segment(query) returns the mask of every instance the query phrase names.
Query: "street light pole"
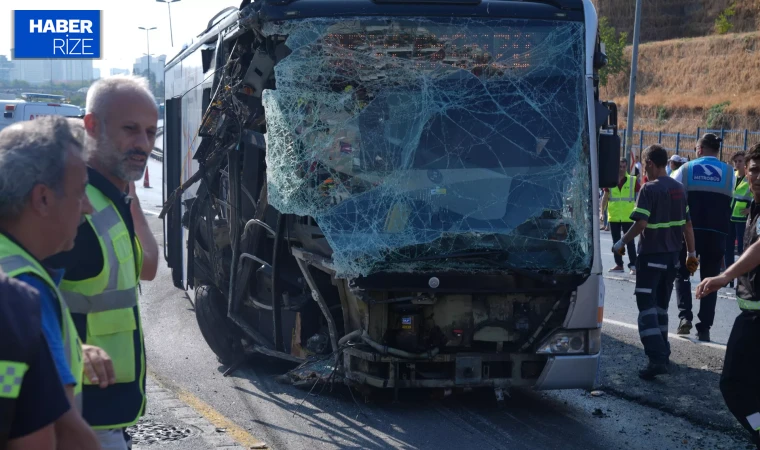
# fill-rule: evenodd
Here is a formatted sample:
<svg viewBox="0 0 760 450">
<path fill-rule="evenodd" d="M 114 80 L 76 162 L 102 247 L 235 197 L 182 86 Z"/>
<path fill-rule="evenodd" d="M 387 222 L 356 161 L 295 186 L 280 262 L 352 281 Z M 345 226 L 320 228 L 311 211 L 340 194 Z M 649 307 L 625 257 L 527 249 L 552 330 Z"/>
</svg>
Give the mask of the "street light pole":
<svg viewBox="0 0 760 450">
<path fill-rule="evenodd" d="M 152 72 L 149 69 L 148 78 L 149 84 L 151 84 L 151 89 L 152 93 L 154 91 L 154 87 L 151 83 L 151 81 L 150 76 Z M 148 57 L 148 59 L 153 55 L 144 55 Z M 157 81 L 156 79 L 156 83 L 157 85 Z"/>
<path fill-rule="evenodd" d="M 632 55 L 628 110 L 625 154 L 626 158 L 630 158 L 632 146 L 635 108 L 635 99 L 637 75 L 638 51 L 640 36 L 640 29 L 642 9 L 642 0 L 637 0 L 636 5 Z"/>
<path fill-rule="evenodd" d="M 147 60 L 148 80 L 150 85 L 150 75 L 151 71 L 150 62 L 150 57 L 149 36 L 149 31 L 154 30 L 157 28 L 155 27 L 149 27 L 151 28 L 143 27 L 138 27 L 138 28 L 146 31 L 147 51 Z"/>
<path fill-rule="evenodd" d="M 173 33 L 172 26 L 171 13 L 171 9 L 170 5 L 171 3 L 181 1 L 179 0 L 156 0 L 157 2 L 162 3 L 166 3 L 168 8 L 169 19 L 170 27 L 170 35 L 172 48 L 174 46 L 173 43 Z"/>
</svg>

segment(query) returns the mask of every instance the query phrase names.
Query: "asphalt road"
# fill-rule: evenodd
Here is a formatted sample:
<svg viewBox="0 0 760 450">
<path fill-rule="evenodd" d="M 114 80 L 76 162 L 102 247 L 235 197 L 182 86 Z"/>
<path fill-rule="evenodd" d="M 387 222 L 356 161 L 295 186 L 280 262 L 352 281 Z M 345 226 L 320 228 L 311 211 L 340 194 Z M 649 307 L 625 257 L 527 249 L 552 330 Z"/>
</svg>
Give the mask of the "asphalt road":
<svg viewBox="0 0 760 450">
<path fill-rule="evenodd" d="M 635 276 L 629 274 L 628 269 L 623 273 L 608 273 L 609 269 L 615 266 L 614 259 L 611 250 L 613 243 L 609 232 L 601 232 L 601 242 L 602 258 L 606 292 L 604 317 L 606 321 L 622 322 L 635 326 L 636 322 L 637 309 L 633 292 L 635 280 Z M 735 289 L 725 288 L 719 292 L 714 324 L 711 333 L 712 342 L 723 345 L 727 343 L 734 320 L 740 312 L 735 300 Z M 669 309 L 669 324 L 670 332 L 675 334 L 679 325 L 677 301 L 674 288 Z M 694 291 L 700 280 L 699 271 L 691 279 L 694 325 L 699 322 L 697 315 L 700 303 L 694 296 Z M 690 339 L 696 339 L 696 330 L 692 329 Z M 629 262 L 627 254 L 624 258 L 625 267 Z"/>
<path fill-rule="evenodd" d="M 605 279 L 606 291 L 601 386 L 594 394 L 583 391 L 543 392 L 515 390 L 503 409 L 498 408 L 489 389 L 437 399 L 428 391 L 412 391 L 404 394 L 397 405 L 386 395 L 362 396 L 339 386 L 313 392 L 275 382 L 275 377 L 293 367 L 286 363 L 262 360 L 246 365 L 228 378 L 198 331 L 191 297 L 172 286 L 168 269 L 162 263 L 157 279 L 142 286 L 141 310 L 144 326 L 149 371 L 154 379 L 183 398 L 194 398 L 213 409 L 213 414 L 222 417 L 274 449 L 386 449 L 506 448 L 511 449 L 732 449 L 749 448 L 723 403 L 717 386 L 724 352 L 721 344 L 726 341 L 737 308 L 730 299 L 720 299 L 713 337 L 717 344 L 703 345 L 681 338 L 672 338 L 672 374 L 649 383 L 639 380 L 635 373 L 646 362 L 635 330 L 636 316 L 632 277 L 619 274 Z M 160 166 L 151 160 L 151 190 L 138 190 L 144 209 L 158 211 L 160 202 Z M 162 242 L 161 222 L 153 215 L 148 217 L 157 239 Z M 612 267 L 612 256 L 604 253 L 604 268 Z M 608 233 L 602 237 L 602 248 L 612 246 Z M 675 332 L 676 320 L 671 318 L 671 330 Z M 673 304 L 670 317 L 678 317 Z"/>
</svg>

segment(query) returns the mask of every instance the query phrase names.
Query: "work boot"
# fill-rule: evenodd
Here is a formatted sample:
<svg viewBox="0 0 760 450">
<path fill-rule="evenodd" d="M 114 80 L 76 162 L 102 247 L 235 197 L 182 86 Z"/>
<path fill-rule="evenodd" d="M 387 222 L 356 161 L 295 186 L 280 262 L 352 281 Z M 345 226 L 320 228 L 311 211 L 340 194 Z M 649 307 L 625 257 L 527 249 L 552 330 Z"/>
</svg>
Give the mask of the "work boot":
<svg viewBox="0 0 760 450">
<path fill-rule="evenodd" d="M 644 380 L 654 380 L 656 376 L 661 375 L 668 374 L 668 368 L 666 364 L 662 363 L 653 363 L 650 361 L 645 369 L 639 370 L 639 377 Z"/>
<path fill-rule="evenodd" d="M 692 322 L 684 318 L 681 318 L 679 326 L 677 332 L 678 335 L 689 335 L 692 328 Z"/>
<path fill-rule="evenodd" d="M 621 266 L 615 266 L 608 271 L 612 273 L 615 272 L 623 272 L 623 267 Z"/>
<path fill-rule="evenodd" d="M 710 337 L 710 333 L 709 330 L 697 330 L 697 337 L 699 341 L 705 342 L 709 342 L 711 341 Z"/>
</svg>

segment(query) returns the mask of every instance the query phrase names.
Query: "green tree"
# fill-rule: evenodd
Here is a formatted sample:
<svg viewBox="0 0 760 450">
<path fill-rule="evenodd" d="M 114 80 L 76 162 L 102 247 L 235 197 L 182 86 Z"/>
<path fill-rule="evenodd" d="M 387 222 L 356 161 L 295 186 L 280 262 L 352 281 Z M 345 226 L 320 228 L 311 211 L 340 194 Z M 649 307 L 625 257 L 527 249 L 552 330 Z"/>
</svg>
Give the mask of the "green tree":
<svg viewBox="0 0 760 450">
<path fill-rule="evenodd" d="M 715 31 L 719 34 L 725 34 L 729 32 L 733 29 L 733 25 L 729 19 L 735 15 L 735 6 L 733 3 L 719 15 L 715 22 Z"/>
<path fill-rule="evenodd" d="M 607 65 L 599 71 L 600 83 L 602 86 L 606 86 L 610 77 L 623 72 L 627 66 L 627 62 L 624 56 L 624 50 L 626 46 L 627 38 L 627 33 L 618 33 L 609 23 L 607 17 L 601 17 L 599 21 L 599 33 L 601 41 L 606 45 Z"/>
<path fill-rule="evenodd" d="M 159 98 L 163 98 L 165 93 L 165 84 L 164 82 L 160 82 L 156 84 L 155 93 L 155 95 Z"/>
<path fill-rule="evenodd" d="M 25 88 L 29 88 L 31 85 L 27 81 L 23 80 L 14 80 L 11 82 L 11 86 L 15 88 L 20 88 L 24 89 Z"/>
</svg>

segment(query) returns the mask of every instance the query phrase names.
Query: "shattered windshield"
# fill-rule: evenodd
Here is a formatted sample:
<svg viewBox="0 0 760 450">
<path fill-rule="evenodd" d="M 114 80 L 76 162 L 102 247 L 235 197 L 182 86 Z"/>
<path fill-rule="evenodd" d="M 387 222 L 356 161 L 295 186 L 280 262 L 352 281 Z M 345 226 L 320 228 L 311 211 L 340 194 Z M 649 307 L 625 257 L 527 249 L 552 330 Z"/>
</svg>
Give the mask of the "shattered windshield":
<svg viewBox="0 0 760 450">
<path fill-rule="evenodd" d="M 518 268 L 579 272 L 589 268 L 591 248 L 590 177 L 584 81 L 584 34 L 583 23 L 504 19 L 407 19 L 364 18 L 358 19 L 310 19 L 265 26 L 265 35 L 287 36 L 285 43 L 291 52 L 275 66 L 276 89 L 263 92 L 267 123 L 267 169 L 269 202 L 281 212 L 313 217 L 330 243 L 338 276 L 364 276 L 379 271 L 446 270 L 493 271 L 500 261 Z M 494 253 L 476 258 L 445 256 L 466 252 Z"/>
</svg>

